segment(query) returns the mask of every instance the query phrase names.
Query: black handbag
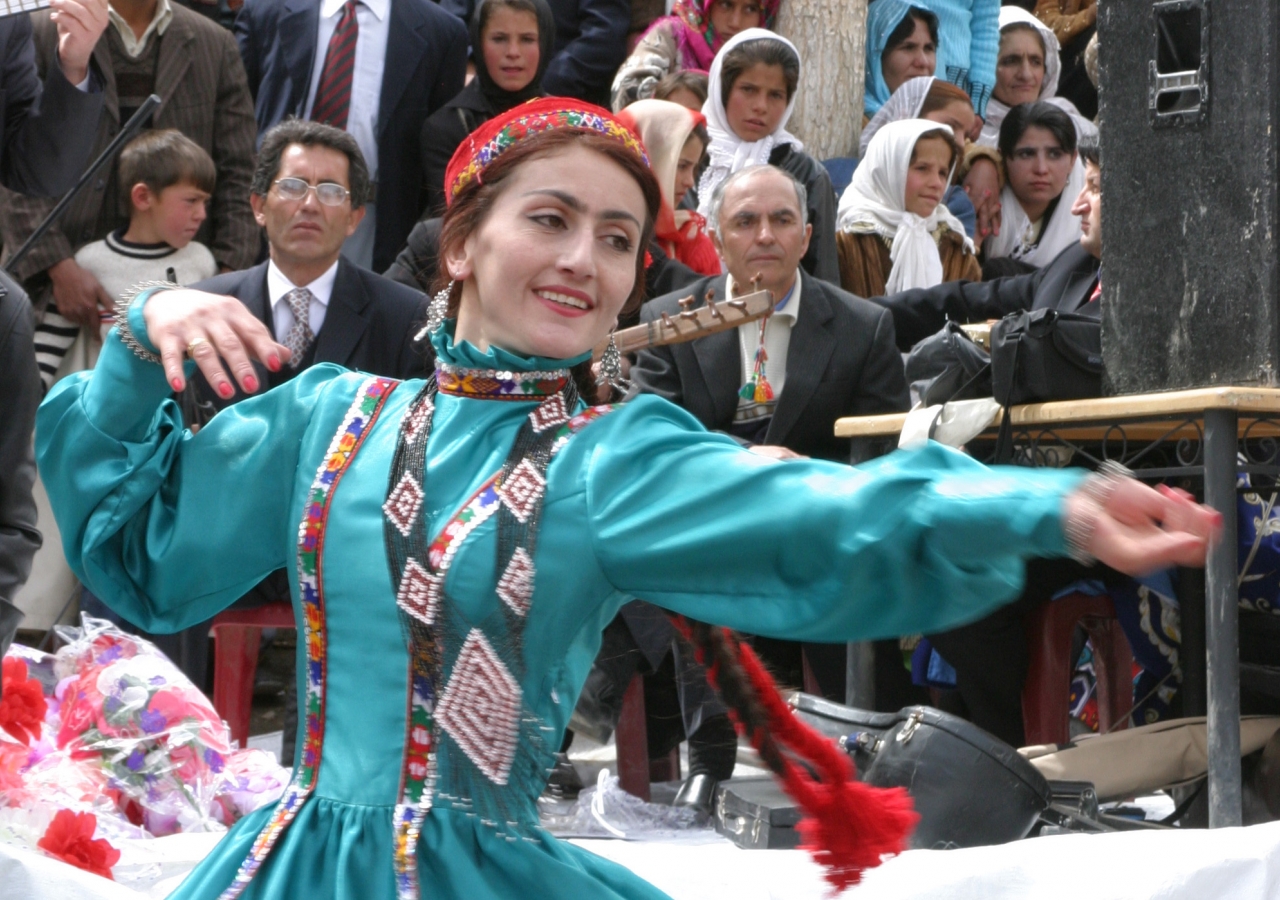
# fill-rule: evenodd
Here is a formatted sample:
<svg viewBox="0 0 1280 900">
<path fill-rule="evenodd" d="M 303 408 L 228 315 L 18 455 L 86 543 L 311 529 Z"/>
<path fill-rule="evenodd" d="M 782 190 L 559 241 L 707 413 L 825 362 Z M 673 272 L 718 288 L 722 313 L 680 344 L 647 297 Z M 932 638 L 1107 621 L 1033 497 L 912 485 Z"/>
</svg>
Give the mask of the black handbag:
<svg viewBox="0 0 1280 900">
<path fill-rule="evenodd" d="M 1026 837 L 1050 805 L 1053 795 L 1048 781 L 1014 748 L 967 721 L 929 707 L 913 706 L 892 714 L 874 713 L 843 706 L 801 693 L 790 700 L 796 716 L 834 739 L 854 758 L 862 781 L 880 787 L 904 787 L 909 791 L 921 819 L 910 841 L 913 848 L 971 847 L 998 844 Z"/>
<path fill-rule="evenodd" d="M 906 379 L 926 407 L 956 400 L 963 400 L 991 396 L 992 388 L 989 355 L 969 337 L 959 325 L 949 321 L 942 330 L 918 342 L 909 353 L 905 365 Z"/>
<path fill-rule="evenodd" d="M 1009 409 L 1012 405 L 1097 397 L 1101 395 L 1103 365 L 1101 349 L 1101 324 L 1098 318 L 1046 308 L 1007 315 L 991 328 L 991 365 L 993 396 L 1005 408 L 996 444 L 995 463 L 1007 463 L 1013 452 L 1012 425 Z"/>
</svg>

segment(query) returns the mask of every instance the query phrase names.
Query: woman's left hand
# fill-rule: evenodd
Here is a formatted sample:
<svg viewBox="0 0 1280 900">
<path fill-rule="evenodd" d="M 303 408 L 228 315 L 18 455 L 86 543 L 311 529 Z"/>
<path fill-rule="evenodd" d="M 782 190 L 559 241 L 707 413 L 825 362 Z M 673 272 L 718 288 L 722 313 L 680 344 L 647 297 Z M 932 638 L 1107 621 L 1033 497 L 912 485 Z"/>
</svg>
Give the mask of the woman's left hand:
<svg viewBox="0 0 1280 900">
<path fill-rule="evenodd" d="M 1163 486 L 1153 489 L 1132 478 L 1118 478 L 1101 504 L 1085 490 L 1077 490 L 1067 497 L 1066 514 L 1069 525 L 1078 533 L 1089 534 L 1088 546 L 1083 549 L 1102 563 L 1130 575 L 1141 575 L 1172 566 L 1203 567 L 1209 548 L 1221 538 L 1222 515 L 1196 502 L 1184 491 Z"/>
</svg>

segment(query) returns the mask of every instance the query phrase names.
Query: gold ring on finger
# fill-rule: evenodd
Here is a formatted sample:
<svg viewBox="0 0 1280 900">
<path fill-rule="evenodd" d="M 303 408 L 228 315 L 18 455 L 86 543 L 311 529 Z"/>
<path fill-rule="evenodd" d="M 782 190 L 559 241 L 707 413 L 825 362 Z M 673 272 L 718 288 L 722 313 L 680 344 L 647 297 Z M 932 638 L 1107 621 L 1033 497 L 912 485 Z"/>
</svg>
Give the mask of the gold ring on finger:
<svg viewBox="0 0 1280 900">
<path fill-rule="evenodd" d="M 197 337 L 188 343 L 186 350 L 189 357 L 194 358 L 196 349 L 201 345 L 210 343 L 208 339 L 204 337 Z"/>
</svg>

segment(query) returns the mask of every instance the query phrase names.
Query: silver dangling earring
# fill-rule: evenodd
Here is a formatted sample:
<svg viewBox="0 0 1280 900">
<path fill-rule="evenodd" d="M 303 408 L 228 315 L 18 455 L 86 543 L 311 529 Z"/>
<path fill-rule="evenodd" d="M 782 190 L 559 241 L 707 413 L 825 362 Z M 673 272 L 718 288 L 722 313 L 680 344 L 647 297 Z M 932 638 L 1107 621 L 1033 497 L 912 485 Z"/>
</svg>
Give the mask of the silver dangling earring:
<svg viewBox="0 0 1280 900">
<path fill-rule="evenodd" d="M 629 392 L 632 386 L 631 382 L 622 375 L 622 357 L 615 340 L 614 333 L 611 331 L 608 344 L 602 355 L 599 366 L 600 374 L 596 381 L 597 385 L 607 384 L 624 395 Z"/>
<path fill-rule="evenodd" d="M 428 307 L 427 319 L 425 325 L 415 336 L 415 341 L 421 341 L 427 338 L 441 327 L 446 316 L 448 300 L 457 282 L 451 281 L 446 287 L 435 295 Z"/>
</svg>

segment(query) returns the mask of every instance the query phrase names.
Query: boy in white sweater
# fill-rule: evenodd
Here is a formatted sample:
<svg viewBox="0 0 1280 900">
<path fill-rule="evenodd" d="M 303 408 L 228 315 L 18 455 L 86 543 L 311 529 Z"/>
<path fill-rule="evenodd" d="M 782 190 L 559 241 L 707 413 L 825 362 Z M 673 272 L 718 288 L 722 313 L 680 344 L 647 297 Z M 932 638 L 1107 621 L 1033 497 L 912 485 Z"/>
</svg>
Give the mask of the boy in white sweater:
<svg viewBox="0 0 1280 900">
<path fill-rule="evenodd" d="M 106 239 L 87 244 L 74 254 L 76 263 L 93 274 L 109 296 L 117 298 L 142 281 L 167 281 L 185 285 L 211 278 L 219 269 L 208 248 L 193 239 L 206 215 L 206 206 L 214 187 L 216 172 L 212 159 L 200 146 L 175 129 L 148 131 L 124 146 L 119 161 L 119 178 L 130 213 L 129 225 L 108 235 Z M 63 317 L 50 305 L 36 329 L 35 339 L 37 360 L 46 392 L 52 384 L 64 357 L 81 332 L 79 327 Z M 114 324 L 111 310 L 102 310 L 102 336 Z"/>
</svg>

